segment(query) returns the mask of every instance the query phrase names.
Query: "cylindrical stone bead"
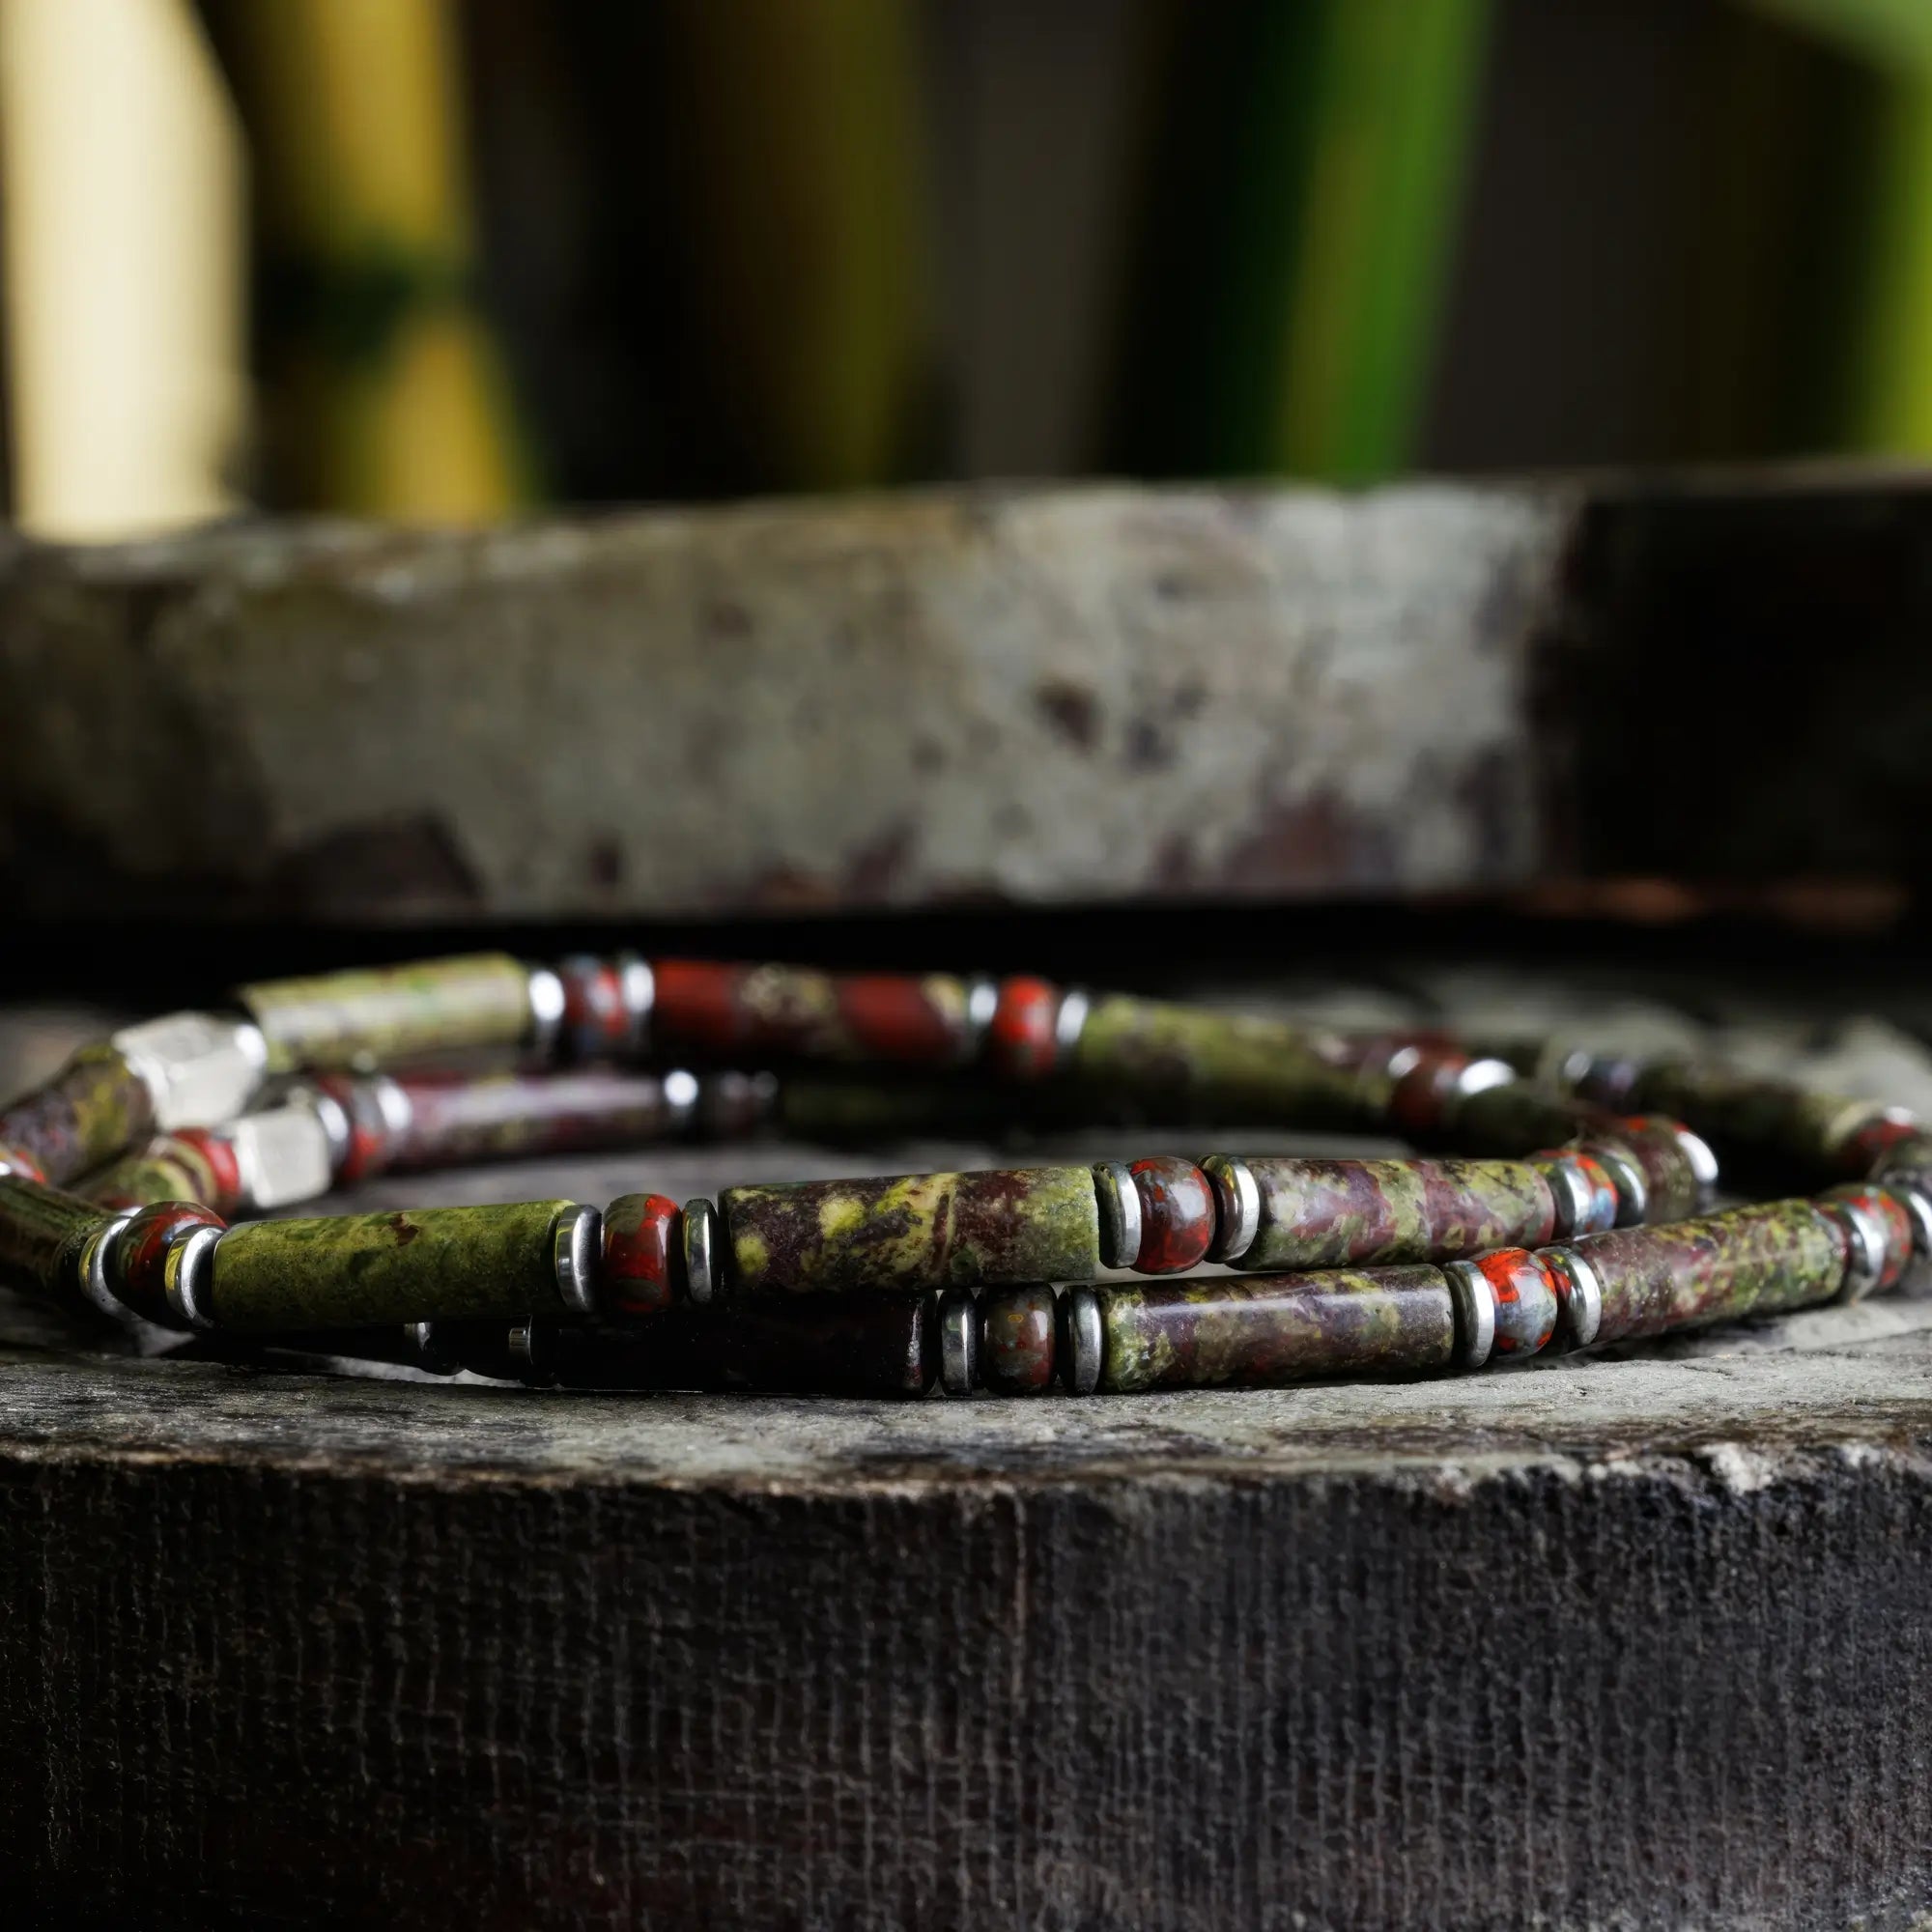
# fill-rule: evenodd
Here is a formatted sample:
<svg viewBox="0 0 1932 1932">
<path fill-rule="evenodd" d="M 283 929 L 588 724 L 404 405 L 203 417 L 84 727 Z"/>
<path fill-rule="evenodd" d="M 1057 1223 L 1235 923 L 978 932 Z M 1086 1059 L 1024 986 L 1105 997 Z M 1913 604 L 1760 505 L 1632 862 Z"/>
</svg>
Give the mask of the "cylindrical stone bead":
<svg viewBox="0 0 1932 1932">
<path fill-rule="evenodd" d="M 885 1398 L 923 1396 L 932 1386 L 937 1362 L 935 1295 L 873 1293 L 797 1296 L 731 1309 L 678 1306 L 647 1324 L 627 1328 L 558 1326 L 549 1337 L 553 1376 L 566 1387 L 720 1390 Z"/>
<path fill-rule="evenodd" d="M 1550 1237 L 1554 1209 L 1548 1183 L 1533 1165 L 1524 1161 L 1311 1159 L 1251 1156 L 1245 1159 L 1259 1185 L 1262 1206 L 1259 1230 L 1251 1246 L 1234 1264 L 1246 1271 L 1456 1259 L 1496 1248 L 1539 1244 Z"/>
<path fill-rule="evenodd" d="M 1508 1248 L 1475 1258 L 1473 1263 L 1491 1286 L 1494 1302 L 1493 1354 L 1500 1356 L 1521 1357 L 1539 1353 L 1551 1340 L 1558 1315 L 1558 1297 L 1553 1285 L 1533 1255 L 1523 1248 Z"/>
<path fill-rule="evenodd" d="M 89 1198 L 111 1209 L 136 1208 L 162 1202 L 189 1202 L 203 1205 L 221 1214 L 232 1213 L 240 1204 L 240 1176 L 232 1149 L 215 1135 L 185 1129 L 181 1134 L 156 1137 L 141 1152 L 122 1158 L 87 1178 L 81 1188 Z"/>
<path fill-rule="evenodd" d="M 1276 1386 L 1316 1377 L 1357 1373 L 1381 1375 L 1448 1369 L 1455 1355 L 1456 1328 L 1452 1292 L 1440 1269 L 1421 1265 L 1096 1289 L 1102 1332 L 1101 1392 L 1122 1392 L 1193 1385 Z"/>
<path fill-rule="evenodd" d="M 1272 1020 L 1157 1003 L 1124 995 L 1095 999 L 1066 1061 L 1066 1069 L 1081 1080 L 1170 1106 L 1180 1102 L 1191 1114 L 1361 1127 L 1374 1125 L 1387 1094 L 1348 1059 L 1337 1037 Z"/>
<path fill-rule="evenodd" d="M 614 1321 L 658 1316 L 680 1297 L 682 1267 L 681 1208 L 675 1200 L 658 1194 L 632 1194 L 613 1199 L 604 1212 L 602 1269 L 599 1298 L 600 1311 Z"/>
<path fill-rule="evenodd" d="M 547 1075 L 512 1074 L 474 1077 L 421 1075 L 396 1077 L 395 1084 L 408 1103 L 409 1124 L 388 1146 L 383 1165 L 389 1170 L 418 1170 L 652 1145 L 675 1137 L 683 1118 L 667 1094 L 665 1080 L 654 1074 L 613 1069 L 593 1068 Z"/>
<path fill-rule="evenodd" d="M 1896 1192 L 1873 1181 L 1846 1182 L 1826 1190 L 1820 1200 L 1825 1203 L 1843 1201 L 1872 1216 L 1885 1232 L 1884 1254 L 1872 1258 L 1879 1267 L 1874 1291 L 1885 1292 L 1899 1285 L 1913 1257 L 1916 1226 L 1906 1204 Z"/>
<path fill-rule="evenodd" d="M 1811 1202 L 1794 1200 L 1741 1208 L 1699 1219 L 1611 1231 L 1563 1244 L 1587 1262 L 1602 1286 L 1602 1318 L 1595 1340 L 1603 1344 L 1757 1313 L 1767 1313 L 1830 1300 L 1838 1291 L 1846 1263 L 1842 1236 Z"/>
<path fill-rule="evenodd" d="M 1833 1166 L 1851 1179 L 1864 1179 L 1874 1176 L 1895 1162 L 1900 1168 L 1932 1171 L 1932 1135 L 1927 1134 L 1922 1124 L 1905 1109 L 1885 1108 L 1848 1132 L 1833 1151 Z"/>
<path fill-rule="evenodd" d="M 735 1187 L 719 1195 L 727 1292 L 736 1294 L 915 1289 L 1093 1278 L 1101 1270 L 1098 1210 L 1091 1170 L 1083 1167 L 1036 1168 Z"/>
<path fill-rule="evenodd" d="M 565 1313 L 556 1283 L 552 1231 L 568 1202 L 555 1200 L 508 1206 L 434 1208 L 337 1217 L 253 1222 L 230 1230 L 215 1251 L 209 1308 L 217 1326 L 254 1330 L 346 1327 L 450 1319 L 520 1318 L 527 1313 Z"/>
<path fill-rule="evenodd" d="M 1684 1060 L 1647 1064 L 1635 1081 L 1633 1111 L 1655 1112 L 1680 1119 L 1715 1143 L 1720 1155 L 1750 1171 L 1807 1179 L 1839 1172 L 1840 1150 L 1852 1135 L 1886 1113 L 1883 1103 L 1811 1090 L 1790 1081 L 1752 1075 L 1722 1066 Z"/>
<path fill-rule="evenodd" d="M 1440 1130 L 1456 1098 L 1458 1078 L 1473 1063 L 1469 1053 L 1450 1045 L 1416 1045 L 1410 1049 L 1395 1077 L 1387 1105 L 1390 1122 L 1406 1135 L 1428 1138 Z"/>
<path fill-rule="evenodd" d="M 985 1042 L 986 1062 L 1000 1073 L 1017 1079 L 1040 1078 L 1054 1069 L 1060 1057 L 1058 1023 L 1062 990 L 1046 980 L 1019 975 L 1001 981 Z"/>
<path fill-rule="evenodd" d="M 531 1031 L 528 971 L 522 963 L 505 953 L 485 953 L 246 985 L 237 994 L 268 1040 L 270 1071 L 283 1073 L 304 1068 L 338 1069 L 392 1065 L 461 1050 L 512 1049 L 523 1043 Z"/>
<path fill-rule="evenodd" d="M 223 1218 L 210 1208 L 188 1201 L 163 1201 L 143 1208 L 120 1234 L 113 1245 L 106 1274 L 112 1293 L 132 1311 L 147 1320 L 165 1326 L 182 1326 L 166 1296 L 164 1272 L 168 1250 L 176 1237 L 196 1227 L 223 1227 Z"/>
<path fill-rule="evenodd" d="M 717 1059 L 770 1056 L 944 1066 L 966 1059 L 974 1043 L 968 983 L 952 976 L 833 974 L 803 967 L 666 960 L 654 962 L 653 1041 L 660 1049 Z"/>
<path fill-rule="evenodd" d="M 0 1147 L 15 1150 L 33 1162 L 50 1185 L 62 1187 L 146 1142 L 154 1126 L 154 1101 L 150 1090 L 128 1061 L 112 1046 L 99 1045 L 81 1049 L 43 1087 L 14 1100 L 0 1115 Z"/>
<path fill-rule="evenodd" d="M 1510 1081 L 1484 1089 L 1456 1100 L 1444 1130 L 1454 1145 L 1497 1156 L 1520 1157 L 1574 1139 L 1600 1118 L 1595 1108 L 1529 1081 Z"/>
<path fill-rule="evenodd" d="M 85 1236 L 110 1217 L 99 1205 L 15 1176 L 0 1176 L 0 1284 L 40 1295 L 65 1298 L 64 1269 Z"/>
<path fill-rule="evenodd" d="M 1046 1393 L 1052 1383 L 1055 1365 L 1056 1297 L 1050 1285 L 1035 1284 L 987 1291 L 980 1299 L 980 1343 L 979 1357 L 981 1386 L 1006 1396 Z"/>
<path fill-rule="evenodd" d="M 1128 1168 L 1141 1208 L 1141 1237 L 1137 1254 L 1127 1264 L 1140 1273 L 1155 1275 L 1183 1272 L 1201 1264 L 1215 1236 L 1217 1223 L 1215 1198 L 1208 1179 L 1195 1163 L 1175 1157 L 1155 1156 L 1135 1160 Z"/>
</svg>

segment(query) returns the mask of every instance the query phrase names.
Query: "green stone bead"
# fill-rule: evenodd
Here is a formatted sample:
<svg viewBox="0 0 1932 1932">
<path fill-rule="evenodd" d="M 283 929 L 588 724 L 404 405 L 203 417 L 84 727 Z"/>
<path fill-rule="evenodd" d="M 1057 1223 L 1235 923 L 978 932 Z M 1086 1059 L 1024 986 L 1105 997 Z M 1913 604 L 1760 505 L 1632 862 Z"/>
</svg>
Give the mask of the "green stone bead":
<svg viewBox="0 0 1932 1932">
<path fill-rule="evenodd" d="M 552 1234 L 567 1201 L 554 1200 L 527 1204 L 426 1209 L 250 1223 L 228 1231 L 214 1252 L 210 1305 L 216 1326 L 251 1330 L 339 1328 L 434 1320 L 514 1319 L 532 1313 L 565 1314 L 555 1280 Z"/>
<path fill-rule="evenodd" d="M 268 1041 L 270 1071 L 284 1073 L 303 1068 L 348 1068 L 390 1065 L 465 1049 L 513 1049 L 525 1039 L 531 1026 L 527 971 L 518 960 L 504 953 L 485 953 L 384 968 L 259 983 L 239 989 L 239 996 Z"/>
<path fill-rule="evenodd" d="M 1098 1210 L 1090 1168 L 1052 1167 L 730 1188 L 720 1196 L 728 1292 L 745 1294 L 889 1289 L 912 1292 L 933 1287 L 1091 1279 L 1101 1270 Z"/>
<path fill-rule="evenodd" d="M 101 1207 L 29 1180 L 0 1175 L 0 1284 L 43 1296 L 62 1295 L 65 1263 L 85 1236 L 110 1217 Z"/>
</svg>

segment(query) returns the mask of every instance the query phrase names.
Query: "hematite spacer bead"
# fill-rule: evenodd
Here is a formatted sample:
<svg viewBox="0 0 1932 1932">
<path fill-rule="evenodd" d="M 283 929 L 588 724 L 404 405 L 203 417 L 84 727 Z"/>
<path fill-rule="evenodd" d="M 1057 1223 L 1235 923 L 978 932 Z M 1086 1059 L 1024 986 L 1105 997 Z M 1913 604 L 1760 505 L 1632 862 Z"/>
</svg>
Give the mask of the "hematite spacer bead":
<svg viewBox="0 0 1932 1932">
<path fill-rule="evenodd" d="M 1063 1065 L 1077 1047 L 1092 1008 L 1091 996 L 1083 989 L 1075 988 L 1063 992 L 1054 1020 L 1055 1065 Z"/>
<path fill-rule="evenodd" d="M 1208 1259 L 1234 1264 L 1246 1254 L 1260 1232 L 1261 1197 L 1257 1179 L 1244 1162 L 1236 1157 L 1218 1154 L 1207 1157 L 1198 1164 L 1213 1190 L 1216 1209 L 1216 1232 L 1208 1251 Z"/>
<path fill-rule="evenodd" d="M 628 1024 L 624 1045 L 631 1055 L 640 1055 L 649 1047 L 652 1016 L 655 1004 L 655 976 L 649 963 L 636 953 L 626 952 L 618 955 L 617 966 L 623 1005 Z"/>
<path fill-rule="evenodd" d="M 1649 1189 L 1643 1171 L 1628 1149 L 1614 1142 L 1591 1141 L 1583 1143 L 1574 1151 L 1593 1160 L 1609 1176 L 1616 1201 L 1615 1227 L 1626 1228 L 1642 1225 L 1649 1210 Z"/>
<path fill-rule="evenodd" d="M 555 1352 L 554 1325 L 531 1318 L 511 1326 L 507 1332 L 505 1346 L 512 1373 L 528 1385 L 541 1386 L 552 1384 L 555 1380 L 554 1366 Z"/>
<path fill-rule="evenodd" d="M 1553 1247 L 1541 1250 L 1536 1257 L 1556 1294 L 1559 1310 L 1558 1327 L 1563 1348 L 1585 1349 L 1595 1342 L 1602 1322 L 1602 1285 L 1588 1262 L 1569 1248 Z"/>
<path fill-rule="evenodd" d="M 626 1002 L 620 963 L 589 954 L 575 954 L 559 962 L 555 970 L 564 991 L 563 1044 L 570 1059 L 582 1062 L 601 1060 L 624 1052 L 630 1044 L 634 1028 Z"/>
<path fill-rule="evenodd" d="M 1496 1306 L 1494 1290 L 1487 1275 L 1475 1262 L 1454 1261 L 1440 1264 L 1449 1285 L 1454 1307 L 1457 1335 L 1456 1364 L 1466 1371 L 1480 1370 L 1489 1362 L 1495 1341 Z"/>
<path fill-rule="evenodd" d="M 711 1302 L 718 1287 L 719 1232 L 717 1210 L 711 1200 L 700 1197 L 685 1202 L 682 1211 L 682 1233 L 687 1293 L 692 1302 L 701 1306 Z"/>
<path fill-rule="evenodd" d="M 567 1000 L 564 984 L 558 974 L 547 967 L 534 966 L 527 969 L 527 996 L 529 1014 L 528 1047 L 538 1059 L 547 1060 L 554 1058 L 565 1016 Z"/>
<path fill-rule="evenodd" d="M 1179 1273 L 1194 1267 L 1206 1258 L 1217 1233 L 1218 1218 L 1214 1189 L 1208 1177 L 1194 1163 L 1174 1157 L 1152 1156 L 1134 1161 L 1128 1169 L 1139 1196 L 1141 1233 L 1137 1250 L 1129 1264 L 1144 1274 Z"/>
<path fill-rule="evenodd" d="M 988 976 L 976 976 L 967 982 L 965 998 L 965 1032 L 959 1060 L 969 1063 L 979 1058 L 984 1048 L 986 1037 L 998 1008 L 999 990 L 997 982 Z"/>
<path fill-rule="evenodd" d="M 109 1264 L 113 1245 L 135 1218 L 138 1210 L 128 1209 L 104 1222 L 86 1237 L 79 1252 L 75 1273 L 78 1286 L 83 1296 L 102 1313 L 124 1321 L 130 1311 L 129 1304 L 115 1293 L 109 1280 Z"/>
<path fill-rule="evenodd" d="M 1091 1396 L 1098 1386 L 1103 1362 L 1103 1327 L 1096 1293 L 1090 1286 L 1074 1286 L 1060 1298 L 1057 1310 L 1056 1358 L 1065 1386 L 1071 1395 Z"/>
<path fill-rule="evenodd" d="M 1713 1150 L 1703 1138 L 1682 1122 L 1673 1121 L 1669 1124 L 1693 1173 L 1697 1187 L 1696 1211 L 1701 1214 L 1709 1210 L 1715 1201 L 1719 1176 L 1719 1164 Z"/>
<path fill-rule="evenodd" d="M 1869 1184 L 1882 1187 L 1900 1203 L 1911 1226 L 1913 1258 L 1921 1263 L 1932 1260 L 1932 1182 L 1912 1172 L 1894 1172 Z"/>
<path fill-rule="evenodd" d="M 1130 1169 L 1121 1162 L 1100 1162 L 1093 1168 L 1099 1217 L 1100 1260 L 1109 1268 L 1130 1268 L 1136 1265 L 1143 1238 L 1142 1200 Z"/>
<path fill-rule="evenodd" d="M 1844 1249 L 1844 1265 L 1841 1286 L 1835 1299 L 1842 1303 L 1860 1302 L 1879 1287 L 1887 1258 L 1887 1237 L 1884 1224 L 1865 1203 L 1841 1198 L 1819 1201 L 1817 1205 L 1839 1232 Z"/>
<path fill-rule="evenodd" d="M 680 1137 L 694 1128 L 707 1085 L 716 1087 L 721 1096 L 716 1113 L 721 1116 L 732 1103 L 756 1105 L 761 1092 L 756 1083 L 761 1080 L 771 1082 L 774 1093 L 776 1084 L 770 1075 L 719 1074 L 706 1084 L 687 1069 L 667 1070 L 661 1081 L 661 1092 L 667 1116 L 668 1137 Z"/>
<path fill-rule="evenodd" d="M 969 1291 L 956 1289 L 944 1293 L 939 1304 L 939 1330 L 940 1384 L 946 1395 L 958 1396 L 971 1394 L 978 1385 L 980 1357 L 979 1343 L 979 1314 L 973 1294 Z"/>
<path fill-rule="evenodd" d="M 553 1235 L 553 1250 L 558 1297 L 565 1307 L 582 1316 L 593 1316 L 598 1310 L 598 1263 L 602 1233 L 602 1214 L 597 1208 L 582 1204 L 573 1204 L 557 1216 Z"/>
<path fill-rule="evenodd" d="M 1001 1395 L 1021 1396 L 1046 1392 L 1054 1378 L 1058 1315 L 1056 1297 L 1050 1285 L 1037 1284 L 991 1290 L 980 1298 L 978 1314 L 980 1384 Z"/>
<path fill-rule="evenodd" d="M 1600 1160 L 1578 1150 L 1550 1150 L 1528 1157 L 1548 1183 L 1555 1210 L 1552 1237 L 1558 1239 L 1607 1230 L 1615 1225 L 1619 1203 L 1614 1183 Z"/>
<path fill-rule="evenodd" d="M 166 1302 L 178 1323 L 194 1330 L 209 1330 L 215 1325 L 208 1307 L 214 1251 L 227 1230 L 218 1226 L 201 1226 L 170 1238 L 163 1263 L 163 1284 Z"/>
</svg>

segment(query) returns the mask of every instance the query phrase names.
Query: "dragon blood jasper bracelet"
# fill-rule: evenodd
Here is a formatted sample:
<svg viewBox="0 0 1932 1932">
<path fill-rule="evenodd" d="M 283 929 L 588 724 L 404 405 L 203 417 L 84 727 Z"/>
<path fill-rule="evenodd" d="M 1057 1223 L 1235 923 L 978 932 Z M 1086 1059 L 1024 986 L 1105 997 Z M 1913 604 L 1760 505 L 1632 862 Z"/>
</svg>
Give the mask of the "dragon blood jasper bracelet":
<svg viewBox="0 0 1932 1932">
<path fill-rule="evenodd" d="M 85 1313 L 172 1331 L 216 1353 L 297 1351 L 565 1386 L 778 1390 L 867 1395 L 1095 1393 L 1455 1372 L 1885 1291 L 1932 1255 L 1932 1133 L 1898 1109 L 1680 1060 L 1640 1063 L 1512 1040 L 1478 1051 L 1433 1033 L 1359 1035 L 1009 979 L 831 974 L 798 967 L 577 956 L 551 968 L 485 954 L 242 987 L 227 1011 L 176 1014 L 113 1034 L 0 1113 L 0 1281 Z M 773 1133 L 818 1140 L 1147 1120 L 1397 1135 L 1421 1150 L 1415 1158 L 1307 1158 L 1250 1151 L 737 1186 L 684 1202 L 644 1186 L 599 1208 L 562 1199 L 319 1217 L 289 1210 L 377 1174 Z M 1719 1159 L 1730 1173 L 1791 1197 L 1719 1208 Z"/>
</svg>

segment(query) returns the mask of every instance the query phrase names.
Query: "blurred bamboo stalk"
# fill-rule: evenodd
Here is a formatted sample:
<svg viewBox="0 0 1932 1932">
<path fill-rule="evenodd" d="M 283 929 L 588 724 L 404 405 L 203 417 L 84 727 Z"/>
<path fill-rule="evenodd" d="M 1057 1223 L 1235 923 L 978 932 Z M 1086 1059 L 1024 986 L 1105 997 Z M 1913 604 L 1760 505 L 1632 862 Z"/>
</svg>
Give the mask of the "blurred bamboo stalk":
<svg viewBox="0 0 1932 1932">
<path fill-rule="evenodd" d="M 261 325 L 274 482 L 296 504 L 415 522 L 465 524 L 496 519 L 526 499 L 530 490 L 501 356 L 474 299 L 475 242 L 467 165 L 457 14 L 449 0 L 213 0 L 209 11 L 229 62 L 250 134 L 263 265 Z"/>
<path fill-rule="evenodd" d="M 4 182 L 5 326 L 14 517 L 36 534 L 79 540 L 129 537 L 221 514 L 236 506 L 230 484 L 247 410 L 242 274 L 245 244 L 240 135 L 230 102 L 187 0 L 0 0 L 0 182 Z"/>
<path fill-rule="evenodd" d="M 927 437 L 935 355 L 923 124 L 913 10 L 905 0 L 666 0 L 665 42 L 678 220 L 696 353 L 707 375 L 716 424 L 756 487 L 836 489 L 884 483 L 906 475 Z"/>
</svg>

